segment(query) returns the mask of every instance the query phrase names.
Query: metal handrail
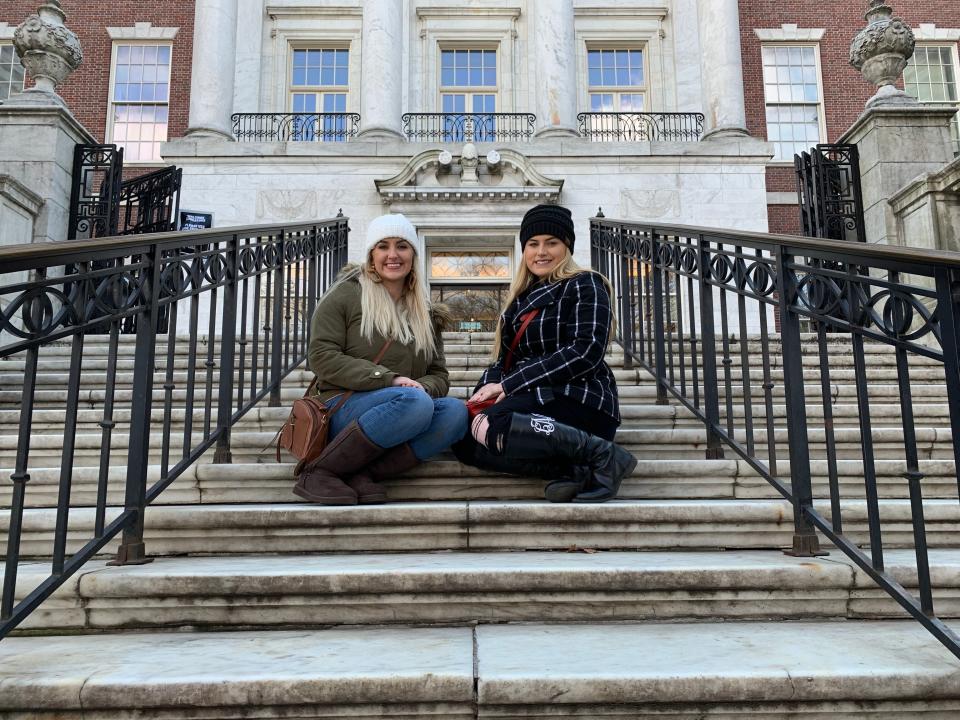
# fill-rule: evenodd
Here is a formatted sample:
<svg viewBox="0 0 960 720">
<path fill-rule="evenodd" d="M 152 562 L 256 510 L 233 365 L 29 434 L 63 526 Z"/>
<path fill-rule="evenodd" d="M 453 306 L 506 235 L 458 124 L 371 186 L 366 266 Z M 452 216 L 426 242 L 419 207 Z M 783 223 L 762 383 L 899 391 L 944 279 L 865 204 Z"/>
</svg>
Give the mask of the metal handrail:
<svg viewBox="0 0 960 720">
<path fill-rule="evenodd" d="M 646 141 L 691 142 L 699 141 L 703 133 L 705 119 L 702 113 L 591 112 L 590 112 L 578 113 L 579 132 L 583 136 L 597 142 L 635 142 Z"/>
<path fill-rule="evenodd" d="M 401 116 L 403 134 L 409 141 L 420 142 L 496 142 L 527 141 L 533 136 L 536 126 L 536 115 L 529 113 L 406 113 Z"/>
<path fill-rule="evenodd" d="M 359 131 L 360 115 L 356 113 L 345 113 L 326 112 L 322 113 L 236 113 L 231 116 L 234 135 L 238 141 L 261 142 L 344 142 L 356 137 Z"/>
<path fill-rule="evenodd" d="M 596 217 L 591 220 L 592 266 L 613 282 L 618 324 L 618 341 L 623 347 L 628 368 L 638 364 L 656 377 L 658 403 L 665 404 L 671 395 L 706 426 L 706 457 L 719 459 L 727 448 L 737 454 L 793 506 L 794 536 L 791 554 L 804 557 L 819 555 L 818 530 L 959 658 L 960 638 L 935 615 L 923 510 L 921 471 L 910 385 L 910 360 L 923 357 L 942 363 L 950 416 L 955 471 L 960 467 L 960 254 L 698 227 L 637 223 Z M 910 499 L 919 592 L 918 598 L 886 572 L 872 431 L 865 342 L 887 345 L 896 355 L 905 479 Z M 854 364 L 860 449 L 864 464 L 864 488 L 868 511 L 869 541 L 865 550 L 844 529 L 831 389 L 831 351 L 842 336 L 849 338 Z M 800 323 L 809 323 L 816 333 L 818 358 L 816 390 L 805 389 Z M 826 514 L 814 506 L 811 458 L 825 461 L 830 512 Z M 783 380 L 775 382 L 771 358 L 779 322 Z M 811 444 L 807 422 L 822 419 L 823 431 L 816 447 Z M 781 388 L 787 417 L 777 418 L 773 391 Z M 787 448 L 778 446 L 777 431 L 786 431 Z M 751 353 L 761 354 L 760 368 L 750 360 Z M 754 406 L 755 381 L 763 391 Z M 784 452 L 790 468 L 781 474 Z"/>
<path fill-rule="evenodd" d="M 343 217 L 292 226 L 266 225 L 130 236 L 0 249 L 3 283 L 0 287 L 0 359 L 23 358 L 24 370 L 2 598 L 0 602 L 0 638 L 8 634 L 77 570 L 122 532 L 117 564 L 148 562 L 143 537 L 145 508 L 187 468 L 215 445 L 214 462 L 230 462 L 230 428 L 263 398 L 279 406 L 281 380 L 305 360 L 310 317 L 318 299 L 347 259 L 348 219 Z M 70 342 L 69 369 L 66 374 L 64 431 L 50 576 L 17 602 L 16 590 L 23 520 L 31 469 L 31 438 L 41 352 L 62 341 Z M 107 349 L 94 357 L 107 359 L 103 387 L 99 469 L 96 491 L 94 531 L 76 552 L 68 553 L 68 529 L 81 382 L 89 383 L 96 374 L 83 368 L 91 356 L 83 346 L 100 334 Z M 124 447 L 116 421 L 120 404 L 115 382 L 122 325 L 136 327 L 132 393 L 124 411 L 129 412 L 123 488 L 111 486 L 110 467 Z M 174 403 L 174 367 L 179 343 L 186 344 L 185 400 Z M 156 398 L 164 416 L 157 444 L 151 445 L 151 409 Z M 150 455 L 159 456 L 158 479 L 148 483 Z M 109 510 L 108 502 L 122 491 L 122 510 Z M 173 416 L 182 411 L 184 422 L 174 438 Z M 155 382 L 155 372 L 163 373 L 163 382 Z"/>
</svg>

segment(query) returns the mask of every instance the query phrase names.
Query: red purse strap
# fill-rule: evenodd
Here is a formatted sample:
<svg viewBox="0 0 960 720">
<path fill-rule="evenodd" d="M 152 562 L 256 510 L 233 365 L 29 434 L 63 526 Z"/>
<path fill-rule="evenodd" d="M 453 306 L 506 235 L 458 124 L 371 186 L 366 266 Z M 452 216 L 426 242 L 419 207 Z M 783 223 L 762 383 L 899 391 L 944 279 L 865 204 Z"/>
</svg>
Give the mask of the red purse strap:
<svg viewBox="0 0 960 720">
<path fill-rule="evenodd" d="M 505 357 L 503 368 L 503 372 L 506 373 L 512 363 L 513 354 L 529 324 L 539 312 L 540 308 L 535 308 L 521 317 L 523 321 Z"/>
</svg>

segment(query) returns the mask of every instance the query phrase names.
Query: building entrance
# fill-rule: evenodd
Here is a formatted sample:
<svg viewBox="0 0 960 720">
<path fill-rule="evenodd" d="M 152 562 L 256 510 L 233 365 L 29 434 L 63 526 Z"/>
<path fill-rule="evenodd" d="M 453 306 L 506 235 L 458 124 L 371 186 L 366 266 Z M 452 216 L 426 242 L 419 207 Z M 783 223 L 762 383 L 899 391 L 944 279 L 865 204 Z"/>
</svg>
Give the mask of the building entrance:
<svg viewBox="0 0 960 720">
<path fill-rule="evenodd" d="M 447 304 L 454 317 L 454 330 L 461 332 L 488 332 L 493 331 L 507 295 L 512 274 L 513 254 L 511 248 L 435 248 L 429 251 L 429 275 L 432 301 Z"/>
</svg>

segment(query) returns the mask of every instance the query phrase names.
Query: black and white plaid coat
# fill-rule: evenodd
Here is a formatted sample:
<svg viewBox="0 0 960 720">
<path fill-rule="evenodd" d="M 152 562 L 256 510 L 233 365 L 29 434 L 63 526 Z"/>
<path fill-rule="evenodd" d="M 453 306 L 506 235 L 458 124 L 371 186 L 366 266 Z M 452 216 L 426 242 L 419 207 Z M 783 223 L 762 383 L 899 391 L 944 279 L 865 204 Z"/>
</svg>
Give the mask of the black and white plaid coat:
<svg viewBox="0 0 960 720">
<path fill-rule="evenodd" d="M 536 285 L 514 300 L 503 313 L 502 344 L 498 360 L 485 371 L 477 387 L 490 383 L 501 383 L 507 396 L 534 391 L 540 404 L 548 403 L 557 393 L 620 420 L 618 394 L 613 373 L 604 360 L 611 320 L 611 304 L 608 291 L 600 276 L 592 272 L 582 272 L 571 278 L 546 285 Z M 529 324 L 514 353 L 511 369 L 504 376 L 502 367 L 506 354 L 522 323 L 521 317 L 534 308 L 540 308 L 540 312 Z"/>
</svg>

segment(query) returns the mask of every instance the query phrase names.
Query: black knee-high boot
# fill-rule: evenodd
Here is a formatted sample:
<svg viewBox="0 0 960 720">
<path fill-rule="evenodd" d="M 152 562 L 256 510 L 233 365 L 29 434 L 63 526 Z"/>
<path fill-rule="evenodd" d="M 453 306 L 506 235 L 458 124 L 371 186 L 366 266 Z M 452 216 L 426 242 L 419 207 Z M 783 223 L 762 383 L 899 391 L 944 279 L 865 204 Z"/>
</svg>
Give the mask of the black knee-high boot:
<svg viewBox="0 0 960 720">
<path fill-rule="evenodd" d="M 593 473 L 591 488 L 577 494 L 573 501 L 582 503 L 603 502 L 616 496 L 623 478 L 631 473 L 638 461 L 628 452 L 614 443 L 587 433 L 544 416 L 518 414 L 513 414 L 502 457 L 515 460 L 549 458 L 564 460 L 572 465 L 588 465 Z"/>
</svg>

